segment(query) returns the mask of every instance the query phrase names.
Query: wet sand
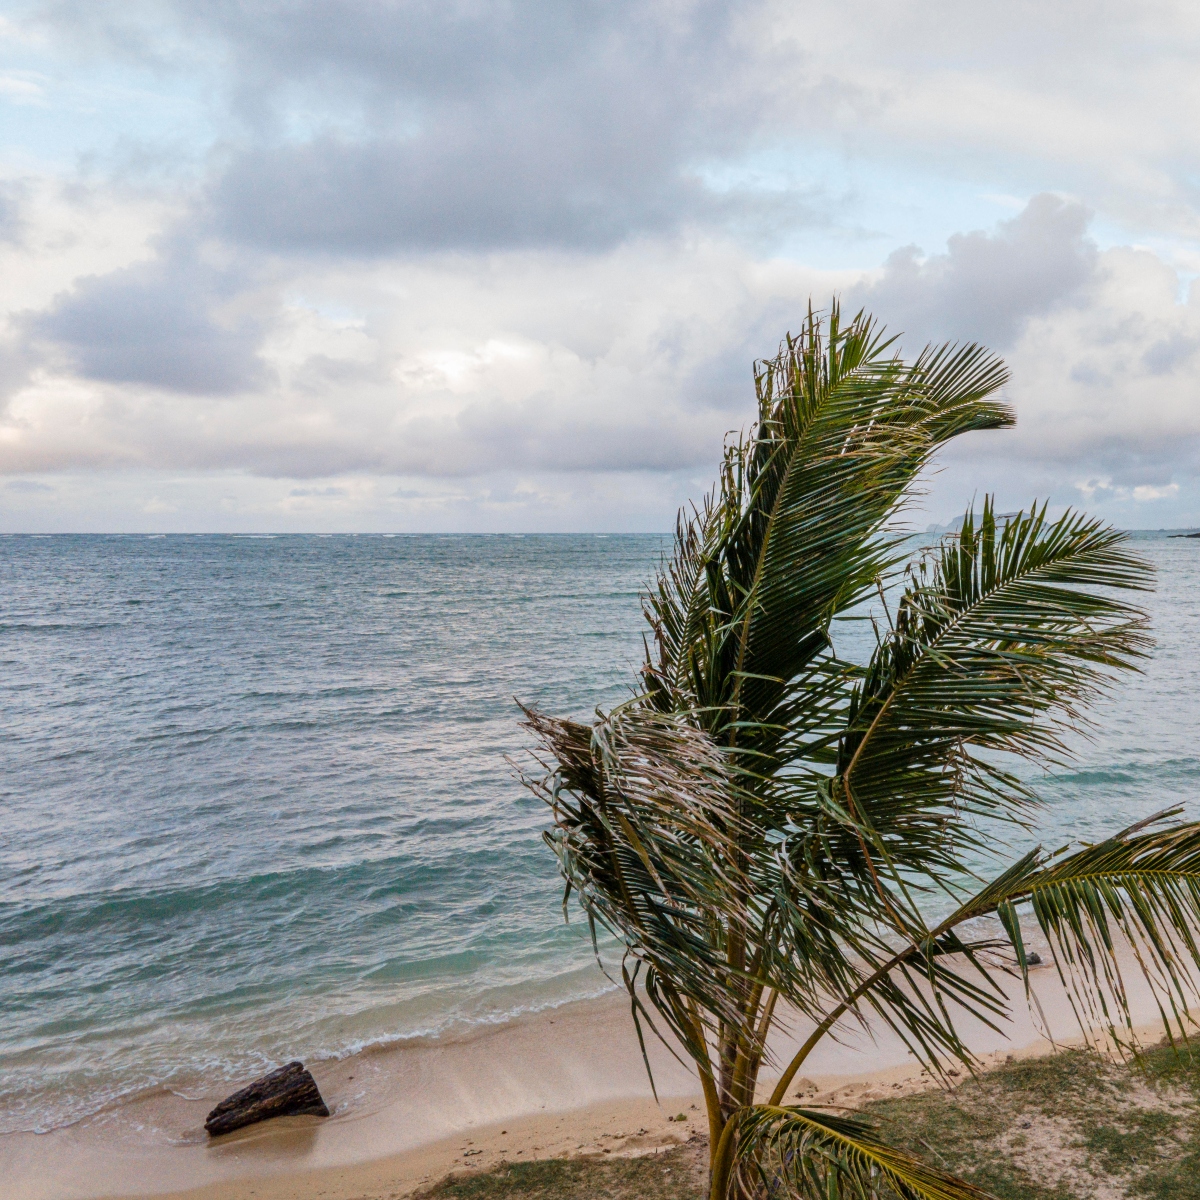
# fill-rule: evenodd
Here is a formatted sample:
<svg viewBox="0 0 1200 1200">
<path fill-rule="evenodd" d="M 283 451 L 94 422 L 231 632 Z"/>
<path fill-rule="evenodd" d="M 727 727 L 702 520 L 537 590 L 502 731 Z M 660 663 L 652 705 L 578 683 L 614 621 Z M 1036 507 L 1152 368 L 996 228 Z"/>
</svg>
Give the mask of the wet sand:
<svg viewBox="0 0 1200 1200">
<path fill-rule="evenodd" d="M 654 1102 L 623 995 L 570 1004 L 459 1040 L 407 1044 L 334 1062 L 309 1064 L 332 1112 L 331 1118 L 281 1118 L 211 1141 L 202 1131 L 203 1118 L 221 1094 L 185 1098 L 163 1091 L 121 1105 L 64 1130 L 0 1137 L 0 1169 L 4 1194 L 22 1200 L 96 1200 L 101 1197 L 189 1196 L 197 1200 L 350 1200 L 399 1197 L 454 1172 L 494 1167 L 502 1162 L 567 1155 L 645 1154 L 707 1133 L 697 1081 L 662 1045 L 647 1041 L 661 1103 Z M 815 1050 L 790 1092 L 814 1103 L 843 1105 L 927 1087 L 930 1083 L 889 1030 L 872 1036 L 847 1025 L 840 1043 L 828 1039 Z M 1009 1040 L 968 1019 L 959 1028 L 977 1052 L 993 1060 L 1051 1052 L 1053 1045 L 1017 995 Z M 1079 1033 L 1053 967 L 1033 971 L 1036 992 L 1056 1044 L 1079 1044 Z M 1141 988 L 1131 988 L 1135 1018 L 1149 1043 L 1162 1036 L 1149 995 Z M 801 1023 L 772 1043 L 784 1063 L 808 1030 Z"/>
</svg>

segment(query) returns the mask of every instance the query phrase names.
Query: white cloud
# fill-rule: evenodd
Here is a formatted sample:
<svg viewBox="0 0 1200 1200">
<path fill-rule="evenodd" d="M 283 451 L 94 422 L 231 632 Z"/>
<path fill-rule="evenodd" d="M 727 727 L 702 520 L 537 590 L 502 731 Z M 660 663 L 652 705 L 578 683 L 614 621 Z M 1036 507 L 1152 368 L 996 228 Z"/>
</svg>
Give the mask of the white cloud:
<svg viewBox="0 0 1200 1200">
<path fill-rule="evenodd" d="M 40 104 L 44 102 L 44 81 L 30 74 L 14 72 L 0 72 L 0 100 L 19 105 L 26 104 Z"/>
<path fill-rule="evenodd" d="M 563 528 L 666 527 L 675 504 L 705 488 L 725 433 L 751 418 L 750 364 L 835 290 L 871 307 L 911 345 L 927 338 L 981 338 L 1009 358 L 1018 430 L 966 440 L 948 455 L 929 504 L 947 506 L 999 486 L 1008 508 L 1037 494 L 1092 504 L 1120 521 L 1200 519 L 1200 292 L 1181 302 L 1181 270 L 1200 270 L 1195 180 L 1200 19 L 1189 5 L 1053 6 L 850 1 L 837 10 L 685 0 L 657 7 L 376 5 L 373 0 L 269 6 L 61 0 L 0 34 L 42 60 L 2 77 L 36 84 L 90 71 L 115 95 L 127 70 L 143 94 L 157 78 L 171 114 L 193 108 L 186 147 L 150 135 L 134 111 L 73 169 L 21 160 L 0 193 L 0 472 L 52 481 L 55 492 L 5 491 L 29 520 L 206 523 Z M 84 117 L 23 107 L 24 121 L 65 121 L 86 142 Z M 828 270 L 783 253 L 802 232 Z"/>
<path fill-rule="evenodd" d="M 1000 6 L 981 0 L 900 0 L 896 3 L 856 0 L 834 7 L 798 7 L 778 0 L 763 12 L 761 31 L 799 56 L 804 70 L 783 74 L 780 87 L 811 104 L 808 88 L 815 76 L 840 100 L 830 108 L 837 132 L 861 155 L 906 160 L 948 178 L 974 178 L 997 192 L 1013 189 L 996 185 L 1024 181 L 1026 194 L 1040 190 L 1070 191 L 1131 226 L 1194 239 L 1200 231 L 1189 165 L 1200 148 L 1200 130 L 1192 116 L 1200 103 L 1200 81 L 1193 66 L 1200 46 L 1200 10 L 1182 0 L 1044 4 L 1021 0 Z"/>
<path fill-rule="evenodd" d="M 754 262 L 728 243 L 707 241 L 685 245 L 633 244 L 603 256 L 529 255 L 308 268 L 273 290 L 258 288 L 258 340 L 232 341 L 237 325 L 203 323 L 197 304 L 212 292 L 208 275 L 141 267 L 83 279 L 76 289 L 56 298 L 45 317 L 21 319 L 45 341 L 58 333 L 63 354 L 45 359 L 9 401 L 8 422 L 0 427 L 0 466 L 10 471 L 141 466 L 244 470 L 293 479 L 357 470 L 449 478 L 509 469 L 550 471 L 673 470 L 715 462 L 725 430 L 749 419 L 750 361 L 799 318 L 810 292 L 827 293 L 839 280 L 786 263 Z M 252 350 L 261 372 L 238 379 L 231 371 Z M 283 296 L 323 296 L 325 311 Z"/>
<path fill-rule="evenodd" d="M 1164 486 L 1140 485 L 1130 487 L 1114 484 L 1111 476 L 1084 480 L 1074 485 L 1088 504 L 1113 500 L 1124 501 L 1133 500 L 1139 504 L 1176 498 L 1180 490 L 1179 484 L 1171 483 Z"/>
<path fill-rule="evenodd" d="M 1132 489 L 1132 498 L 1139 503 L 1161 500 L 1175 497 L 1179 491 L 1179 484 L 1172 483 L 1162 487 L 1140 485 Z"/>
</svg>

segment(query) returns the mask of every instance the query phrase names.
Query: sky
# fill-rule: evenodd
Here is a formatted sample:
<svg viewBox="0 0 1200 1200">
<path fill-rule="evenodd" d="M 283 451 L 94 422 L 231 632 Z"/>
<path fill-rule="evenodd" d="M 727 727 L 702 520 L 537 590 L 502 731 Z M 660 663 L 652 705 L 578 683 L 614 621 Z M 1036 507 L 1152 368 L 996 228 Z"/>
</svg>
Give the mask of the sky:
<svg viewBox="0 0 1200 1200">
<path fill-rule="evenodd" d="M 1180 2 L 871 0 L 762 2 L 510 0 L 0 0 L 0 531 L 660 531 L 711 485 L 725 436 L 754 418 L 752 368 L 814 306 L 868 307 L 913 355 L 928 341 L 981 341 L 1008 361 L 1016 429 L 964 436 L 942 454 L 912 520 L 942 524 L 989 491 L 1005 511 L 1039 500 L 1087 509 L 1127 529 L 1200 526 L 1200 6 Z"/>
</svg>

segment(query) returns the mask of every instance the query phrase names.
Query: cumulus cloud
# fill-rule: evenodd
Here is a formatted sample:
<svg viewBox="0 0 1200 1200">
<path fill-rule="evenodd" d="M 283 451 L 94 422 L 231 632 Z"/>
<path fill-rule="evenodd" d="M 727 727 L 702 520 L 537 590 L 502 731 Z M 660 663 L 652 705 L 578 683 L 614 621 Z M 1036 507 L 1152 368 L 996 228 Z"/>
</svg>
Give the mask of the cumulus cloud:
<svg viewBox="0 0 1200 1200">
<path fill-rule="evenodd" d="M 1187 303 L 1180 303 L 1178 275 L 1151 252 L 1116 247 L 1098 254 L 1091 275 L 1048 311 L 1026 321 L 1005 356 L 1013 373 L 1009 392 L 1018 414 L 1017 429 L 992 443 L 966 439 L 949 452 L 943 485 L 963 496 L 999 486 L 1011 508 L 1035 495 L 1100 509 L 1113 519 L 1134 526 L 1188 523 L 1200 516 L 1200 296 L 1194 286 Z"/>
<path fill-rule="evenodd" d="M 836 291 L 919 338 L 976 337 L 1007 353 L 1019 422 L 1017 432 L 966 439 L 948 456 L 948 475 L 960 492 L 1003 485 L 1114 502 L 1187 501 L 1200 424 L 1194 381 L 1200 364 L 1200 304 L 1179 304 L 1177 274 L 1149 251 L 1099 250 L 1087 235 L 1087 213 L 1079 204 L 1043 195 L 994 229 L 954 235 L 942 254 L 890 260 L 875 274 L 821 273 L 781 260 L 754 260 L 729 241 L 631 243 L 602 255 L 549 254 L 388 260 L 373 267 L 301 263 L 262 287 L 237 289 L 227 268 L 207 265 L 166 237 L 156 259 L 86 279 L 26 323 L 57 352 L 13 399 L 0 439 L 0 465 L 12 472 L 140 466 L 204 471 L 239 470 L 274 479 L 324 481 L 288 493 L 309 503 L 336 496 L 347 473 L 462 481 L 506 471 L 580 478 L 631 471 L 668 476 L 711 471 L 725 433 L 752 418 L 751 359 L 771 352 L 781 333 L 798 325 L 810 296 L 819 304 Z"/>
<path fill-rule="evenodd" d="M 1077 294 L 1095 275 L 1100 252 L 1086 233 L 1091 213 L 1081 204 L 1045 194 L 1034 197 L 1017 217 L 1000 223 L 995 232 L 979 231 L 952 234 L 945 253 L 923 256 L 918 246 L 906 246 L 891 253 L 878 280 L 850 292 L 854 303 L 888 315 L 889 327 L 903 331 L 908 344 L 947 340 L 980 342 L 997 350 L 1007 349 L 1030 320 L 1045 314 Z"/>
<path fill-rule="evenodd" d="M 159 285 L 188 274 L 154 262 L 86 281 L 29 324 L 69 354 L 70 374 L 50 363 L 12 402 L 0 459 L 8 471 L 143 464 L 198 469 L 239 468 L 267 476 L 310 479 L 359 470 L 434 478 L 467 477 L 505 469 L 563 472 L 631 471 L 669 472 L 716 460 L 724 432 L 751 419 L 750 360 L 800 318 L 810 290 L 831 286 L 820 274 L 787 264 L 755 265 L 724 242 L 684 248 L 635 245 L 600 257 L 544 256 L 478 264 L 465 259 L 391 263 L 368 276 L 345 267 L 298 270 L 275 286 L 283 301 L 247 335 L 207 317 L 212 289 L 197 288 L 182 306 Z M 254 386 L 230 373 L 253 352 Z M 115 328 L 127 336 L 89 359 Z M 127 288 L 151 282 L 126 305 Z M 185 393 L 203 387 L 202 402 Z M 176 344 L 186 352 L 171 363 Z"/>
<path fill-rule="evenodd" d="M 1028 325 L 1010 354 L 1017 378 L 1013 391 L 1023 400 L 1017 442 L 1023 455 L 1066 462 L 1079 460 L 1095 462 L 1109 474 L 1125 472 L 1124 483 L 1163 484 L 1168 464 L 1190 461 L 1200 430 L 1200 296 L 1193 287 L 1189 302 L 1180 304 L 1178 276 L 1150 252 L 1116 247 L 1099 256 L 1094 273 L 1073 303 L 1063 305 Z"/>
</svg>

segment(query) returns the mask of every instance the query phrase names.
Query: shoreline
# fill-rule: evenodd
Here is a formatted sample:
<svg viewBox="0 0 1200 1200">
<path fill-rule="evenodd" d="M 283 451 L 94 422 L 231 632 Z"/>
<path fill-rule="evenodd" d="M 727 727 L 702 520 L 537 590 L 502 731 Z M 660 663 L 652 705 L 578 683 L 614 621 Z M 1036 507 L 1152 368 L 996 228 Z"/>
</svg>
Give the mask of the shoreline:
<svg viewBox="0 0 1200 1200">
<path fill-rule="evenodd" d="M 190 1098 L 159 1092 L 50 1133 L 0 1136 L 0 1168 L 13 1196 L 26 1200 L 107 1200 L 170 1197 L 185 1200 L 287 1200 L 320 1195 L 329 1200 L 403 1196 L 455 1173 L 546 1157 L 649 1154 L 708 1134 L 697 1078 L 648 1034 L 647 1046 L 661 1103 L 654 1102 L 623 993 L 561 1005 L 469 1037 L 414 1046 L 375 1048 L 343 1060 L 310 1063 L 332 1116 L 279 1118 L 210 1141 L 202 1131 L 203 1117 L 222 1094 Z M 926 1089 L 932 1082 L 889 1029 L 870 1036 L 854 1025 L 845 1025 L 839 1042 L 827 1039 L 818 1046 L 789 1091 L 789 1099 L 849 1107 L 873 1099 Z M 1037 1025 L 1021 994 L 1013 994 L 1013 1019 L 1007 1040 L 976 1021 L 961 1020 L 961 1031 L 986 1065 L 1044 1054 L 1083 1042 L 1055 969 L 1043 965 L 1031 977 L 1053 1041 Z M 1149 1044 L 1162 1034 L 1149 993 L 1130 986 L 1135 1027 Z M 776 1057 L 785 1063 L 809 1031 L 800 1023 L 771 1043 Z"/>
</svg>

